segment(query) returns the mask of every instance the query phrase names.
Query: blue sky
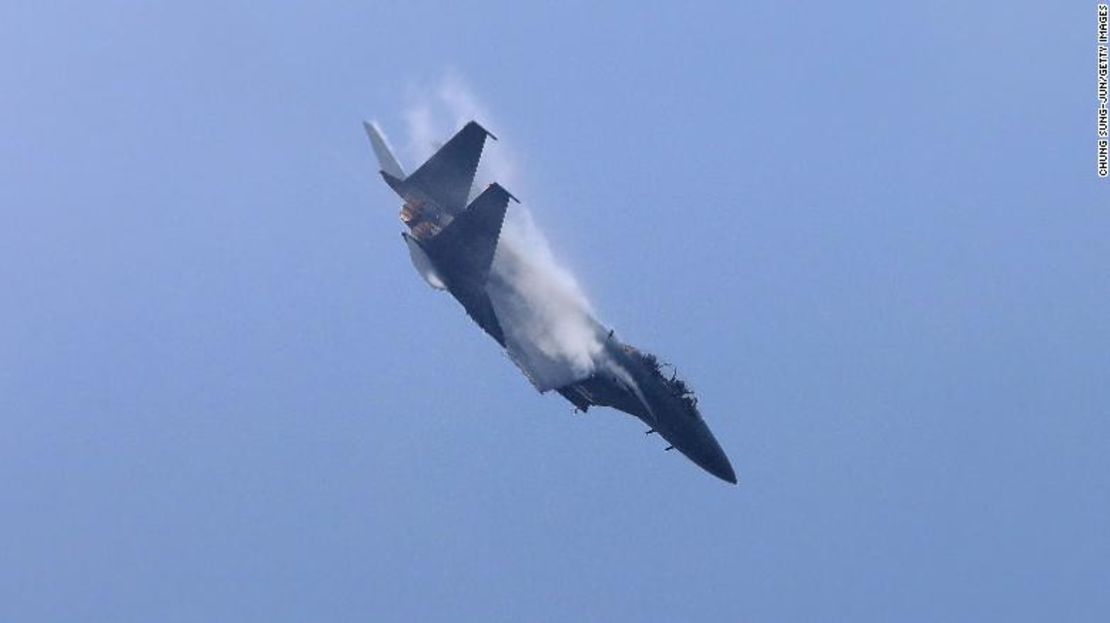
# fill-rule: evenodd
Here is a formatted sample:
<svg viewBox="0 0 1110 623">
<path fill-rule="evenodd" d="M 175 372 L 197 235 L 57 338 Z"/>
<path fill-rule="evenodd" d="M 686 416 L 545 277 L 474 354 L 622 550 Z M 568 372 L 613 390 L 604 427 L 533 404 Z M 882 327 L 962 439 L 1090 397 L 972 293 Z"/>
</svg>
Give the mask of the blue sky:
<svg viewBox="0 0 1110 623">
<path fill-rule="evenodd" d="M 728 3 L 693 6 L 474 3 L 452 8 L 425 3 L 57 3 L 9 2 L 0 7 L 0 292 L 0 619 L 13 621 L 476 620 L 1107 620 L 1110 550 L 1110 182 L 1095 178 L 1094 3 Z M 447 76 L 461 78 L 486 109 L 519 177 L 512 189 L 528 206 L 607 324 L 679 365 L 742 480 L 730 488 L 670 452 L 631 418 L 605 409 L 576 417 L 561 399 L 539 395 L 450 299 L 427 288 L 413 271 L 398 233 L 397 200 L 381 183 L 359 121 L 373 117 L 403 143 L 406 112 Z"/>
</svg>

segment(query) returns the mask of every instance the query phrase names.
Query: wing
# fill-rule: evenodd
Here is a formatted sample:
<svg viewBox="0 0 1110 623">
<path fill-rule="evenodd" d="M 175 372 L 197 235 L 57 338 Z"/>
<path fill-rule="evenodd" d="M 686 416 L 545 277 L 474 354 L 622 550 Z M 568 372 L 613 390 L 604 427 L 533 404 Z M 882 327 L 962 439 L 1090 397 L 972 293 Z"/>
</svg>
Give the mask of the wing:
<svg viewBox="0 0 1110 623">
<path fill-rule="evenodd" d="M 476 122 L 470 121 L 417 170 L 404 180 L 405 186 L 418 189 L 440 205 L 451 214 L 459 213 L 465 208 L 486 137 L 492 135 Z"/>
<path fill-rule="evenodd" d="M 452 292 L 469 316 L 489 335 L 500 345 L 504 348 L 506 344 L 503 330 L 489 298 L 483 290 L 474 288 Z"/>
<path fill-rule="evenodd" d="M 450 291 L 479 326 L 504 347 L 505 343 L 504 333 L 485 288 L 497 246 L 509 199 L 514 197 L 498 184 L 494 182 L 443 230 L 434 237 L 422 243 L 422 247 L 447 279 Z"/>
<path fill-rule="evenodd" d="M 472 202 L 466 210 L 454 218 L 445 229 L 425 243 L 426 250 L 435 258 L 438 265 L 456 283 L 466 282 L 480 286 L 486 282 L 499 238 L 509 199 L 514 197 L 498 184 L 494 183 Z"/>
</svg>

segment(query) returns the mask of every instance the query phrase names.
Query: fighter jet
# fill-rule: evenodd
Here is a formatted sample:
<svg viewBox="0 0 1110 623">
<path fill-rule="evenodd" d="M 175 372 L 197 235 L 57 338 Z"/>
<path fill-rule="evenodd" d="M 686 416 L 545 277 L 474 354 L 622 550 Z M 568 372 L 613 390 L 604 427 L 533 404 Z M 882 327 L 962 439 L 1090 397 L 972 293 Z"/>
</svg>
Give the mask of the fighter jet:
<svg viewBox="0 0 1110 623">
<path fill-rule="evenodd" d="M 611 407 L 634 416 L 648 426 L 648 434 L 657 434 L 698 466 L 721 479 L 734 484 L 738 481 L 730 462 L 700 414 L 692 390 L 674 373 L 667 375 L 659 358 L 622 342 L 592 316 L 583 319 L 594 345 L 588 365 L 567 365 L 552 358 L 518 327 L 520 315 L 528 313 L 531 292 L 523 292 L 519 282 L 525 260 L 508 245 L 500 243 L 502 227 L 512 194 L 495 181 L 470 200 L 474 178 L 487 137 L 497 138 L 475 121 L 470 121 L 414 172 L 407 176 L 376 124 L 363 123 L 380 166 L 380 174 L 390 188 L 403 200 L 399 218 L 408 229 L 401 234 L 416 270 L 431 287 L 451 293 L 471 318 L 502 347 L 540 392 L 555 391 L 583 413 L 593 406 Z"/>
</svg>

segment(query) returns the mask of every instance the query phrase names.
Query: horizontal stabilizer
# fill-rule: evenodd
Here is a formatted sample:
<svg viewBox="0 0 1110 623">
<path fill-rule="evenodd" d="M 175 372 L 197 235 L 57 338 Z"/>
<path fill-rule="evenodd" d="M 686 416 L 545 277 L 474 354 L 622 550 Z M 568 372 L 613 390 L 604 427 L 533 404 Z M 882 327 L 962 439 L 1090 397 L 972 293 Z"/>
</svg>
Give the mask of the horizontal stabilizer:
<svg viewBox="0 0 1110 623">
<path fill-rule="evenodd" d="M 476 122 L 470 121 L 405 181 L 407 187 L 418 189 L 436 202 L 451 214 L 460 213 L 465 207 L 484 145 L 485 138 L 492 135 Z"/>
<path fill-rule="evenodd" d="M 485 283 L 492 263 L 511 194 L 498 184 L 493 183 L 469 205 L 465 211 L 456 216 L 446 228 L 433 238 L 427 241 L 426 246 L 444 269 L 450 271 L 455 280 L 473 280 L 479 283 Z"/>
<path fill-rule="evenodd" d="M 375 122 L 367 122 L 363 121 L 364 128 L 371 142 L 373 149 L 378 160 L 381 171 L 386 174 L 399 181 L 403 181 L 406 177 L 404 172 L 389 146 L 387 141 Z M 386 178 L 388 182 L 390 178 Z"/>
<path fill-rule="evenodd" d="M 396 177 L 383 170 L 380 173 L 385 182 L 399 195 L 403 197 L 405 196 L 405 187 L 404 180 Z"/>
</svg>

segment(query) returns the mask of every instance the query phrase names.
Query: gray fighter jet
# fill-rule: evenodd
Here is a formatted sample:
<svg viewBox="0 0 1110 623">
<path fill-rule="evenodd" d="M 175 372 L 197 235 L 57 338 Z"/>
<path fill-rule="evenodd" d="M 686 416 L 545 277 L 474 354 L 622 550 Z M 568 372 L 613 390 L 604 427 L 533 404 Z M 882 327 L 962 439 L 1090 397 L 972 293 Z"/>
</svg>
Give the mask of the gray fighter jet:
<svg viewBox="0 0 1110 623">
<path fill-rule="evenodd" d="M 487 136 L 494 136 L 473 120 L 468 123 L 412 174 L 407 176 L 376 125 L 364 123 L 384 180 L 404 201 L 399 217 L 409 230 L 401 233 L 416 269 L 431 287 L 448 291 L 476 323 L 502 347 L 540 392 L 555 390 L 583 413 L 593 406 L 608 406 L 635 416 L 670 444 L 666 450 L 677 449 L 704 470 L 732 484 L 738 481 L 729 460 L 699 413 L 693 391 L 654 356 L 622 342 L 591 316 L 581 319 L 593 347 L 588 362 L 565 362 L 535 341 L 528 315 L 544 301 L 530 301 L 537 295 L 521 283 L 521 274 L 527 278 L 527 260 L 509 245 L 499 243 L 509 200 L 517 199 L 495 182 L 469 201 L 473 181 Z"/>
</svg>

